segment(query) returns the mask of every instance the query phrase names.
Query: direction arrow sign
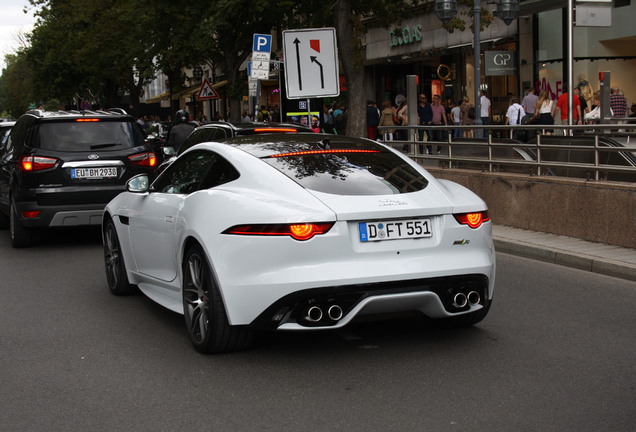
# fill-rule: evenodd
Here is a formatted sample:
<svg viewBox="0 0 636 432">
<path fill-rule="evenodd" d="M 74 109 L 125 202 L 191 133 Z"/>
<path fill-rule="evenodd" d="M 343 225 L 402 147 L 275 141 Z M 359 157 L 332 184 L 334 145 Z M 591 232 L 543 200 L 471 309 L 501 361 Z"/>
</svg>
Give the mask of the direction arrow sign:
<svg viewBox="0 0 636 432">
<path fill-rule="evenodd" d="M 320 29 L 286 30 L 283 33 L 283 45 L 285 64 L 285 76 L 287 95 L 289 99 L 338 96 L 340 89 L 339 82 L 338 57 L 335 30 L 334 28 L 324 28 Z"/>
<path fill-rule="evenodd" d="M 205 78 L 198 93 L 196 98 L 199 100 L 220 99 L 219 95 L 209 82 Z"/>
</svg>

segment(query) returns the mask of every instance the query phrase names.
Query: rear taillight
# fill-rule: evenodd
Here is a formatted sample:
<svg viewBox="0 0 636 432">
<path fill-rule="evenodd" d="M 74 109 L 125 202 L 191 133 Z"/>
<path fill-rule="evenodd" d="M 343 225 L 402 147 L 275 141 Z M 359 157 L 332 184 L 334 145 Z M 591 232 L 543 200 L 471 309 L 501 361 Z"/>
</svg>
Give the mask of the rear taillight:
<svg viewBox="0 0 636 432">
<path fill-rule="evenodd" d="M 255 128 L 254 131 L 256 133 L 293 133 L 297 132 L 297 129 L 293 128 Z"/>
<path fill-rule="evenodd" d="M 246 235 L 259 236 L 289 236 L 297 240 L 302 241 L 311 239 L 316 235 L 324 234 L 330 230 L 334 223 L 330 222 L 327 223 L 310 223 L 288 224 L 267 224 L 241 225 L 235 226 L 224 231 L 224 234 Z"/>
<path fill-rule="evenodd" d="M 475 229 L 481 226 L 485 222 L 490 220 L 488 213 L 488 211 L 482 211 L 480 212 L 456 214 L 453 215 L 460 224 L 467 225 L 471 228 Z"/>
<path fill-rule="evenodd" d="M 52 168 L 56 165 L 58 160 L 55 158 L 44 157 L 34 156 L 23 156 L 20 160 L 20 169 L 23 171 L 37 171 Z"/>
<path fill-rule="evenodd" d="M 130 156 L 128 158 L 132 164 L 139 166 L 154 167 L 156 166 L 157 162 L 156 156 L 154 152 L 145 152 L 147 153 L 142 153 Z"/>
</svg>

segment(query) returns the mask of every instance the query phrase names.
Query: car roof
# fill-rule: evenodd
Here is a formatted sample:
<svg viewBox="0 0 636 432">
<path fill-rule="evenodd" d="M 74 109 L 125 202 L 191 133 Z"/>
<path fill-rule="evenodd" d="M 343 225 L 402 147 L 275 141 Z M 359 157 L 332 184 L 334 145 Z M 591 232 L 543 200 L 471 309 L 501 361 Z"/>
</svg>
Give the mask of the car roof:
<svg viewBox="0 0 636 432">
<path fill-rule="evenodd" d="M 126 113 L 123 109 L 114 108 L 107 110 L 84 110 L 80 111 L 76 110 L 70 110 L 66 111 L 62 110 L 56 111 L 48 111 L 37 109 L 28 111 L 22 116 L 30 116 L 35 117 L 41 120 L 58 120 L 75 119 L 85 117 L 109 119 L 108 118 L 118 119 L 133 120 L 135 119 Z"/>
<path fill-rule="evenodd" d="M 257 130 L 262 133 L 269 129 L 274 130 L 284 128 L 293 128 L 300 132 L 312 132 L 311 128 L 299 124 L 289 123 L 278 123 L 272 122 L 268 123 L 248 122 L 231 122 L 213 121 L 201 125 L 196 129 L 203 129 L 215 127 L 223 127 L 231 129 L 237 134 L 241 134 L 241 132 L 253 133 Z"/>
</svg>

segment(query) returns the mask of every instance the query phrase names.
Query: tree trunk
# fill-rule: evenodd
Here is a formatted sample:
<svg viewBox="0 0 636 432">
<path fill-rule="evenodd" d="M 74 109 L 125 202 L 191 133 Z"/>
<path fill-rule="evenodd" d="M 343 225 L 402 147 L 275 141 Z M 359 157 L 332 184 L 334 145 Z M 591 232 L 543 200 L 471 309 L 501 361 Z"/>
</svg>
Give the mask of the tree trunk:
<svg viewBox="0 0 636 432">
<path fill-rule="evenodd" d="M 364 91 L 364 67 L 360 53 L 359 41 L 355 36 L 355 32 L 353 31 L 355 18 L 352 7 L 351 0 L 338 0 L 334 11 L 339 52 L 339 56 L 343 65 L 348 95 L 347 120 L 346 134 L 350 136 L 366 136 L 366 103 Z"/>
</svg>

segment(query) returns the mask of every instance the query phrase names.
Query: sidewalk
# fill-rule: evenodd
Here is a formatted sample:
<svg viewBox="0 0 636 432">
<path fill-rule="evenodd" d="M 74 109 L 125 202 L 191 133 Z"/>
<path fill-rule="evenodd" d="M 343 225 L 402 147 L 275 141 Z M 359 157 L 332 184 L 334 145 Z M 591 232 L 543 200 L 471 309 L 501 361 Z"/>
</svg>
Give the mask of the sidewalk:
<svg viewBox="0 0 636 432">
<path fill-rule="evenodd" d="M 526 230 L 499 225 L 493 225 L 493 238 L 496 251 L 545 261 L 629 280 L 636 281 L 636 249 L 622 247 L 591 242 L 574 238 Z"/>
</svg>

